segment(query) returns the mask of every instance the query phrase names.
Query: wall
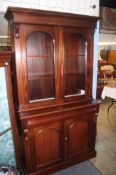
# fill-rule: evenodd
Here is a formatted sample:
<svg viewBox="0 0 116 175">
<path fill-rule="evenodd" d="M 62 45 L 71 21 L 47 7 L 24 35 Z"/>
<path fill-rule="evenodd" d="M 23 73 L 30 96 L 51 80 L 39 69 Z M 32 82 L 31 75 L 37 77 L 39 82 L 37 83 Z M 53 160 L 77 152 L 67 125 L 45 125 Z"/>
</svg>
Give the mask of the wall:
<svg viewBox="0 0 116 175">
<path fill-rule="evenodd" d="M 68 12 L 72 13 L 83 14 L 93 16 L 98 16 L 99 14 L 99 0 L 67 0 L 0 0 L 0 11 L 6 11 L 6 8 L 9 6 L 14 6 L 23 7 L 39 9 L 52 10 L 57 11 Z M 96 8 L 95 9 L 91 7 L 95 4 L 96 6 Z"/>
<path fill-rule="evenodd" d="M 8 31 L 8 23 L 4 18 L 4 13 L 6 12 L 0 12 L 0 51 L 5 50 L 10 50 L 11 41 L 10 40 L 10 36 L 7 35 Z M 3 49 L 4 48 L 6 49 Z"/>
<path fill-rule="evenodd" d="M 106 50 L 116 50 L 116 33 L 114 34 L 110 33 L 109 34 L 107 30 L 106 33 L 100 33 L 100 39 L 99 46 L 99 50 L 103 49 Z"/>
<path fill-rule="evenodd" d="M 95 32 L 94 39 L 94 54 L 93 69 L 93 98 L 96 99 L 96 93 L 97 81 L 97 77 L 98 63 L 98 49 L 99 35 L 99 21 L 97 24 L 97 28 Z"/>
<path fill-rule="evenodd" d="M 106 50 L 107 53 L 107 51 L 116 50 L 116 9 L 114 8 L 102 7 L 100 10 L 102 19 L 100 23 L 100 33 L 99 48 L 99 53 L 100 51 L 101 50 Z M 100 57 L 99 58 L 100 60 Z"/>
</svg>

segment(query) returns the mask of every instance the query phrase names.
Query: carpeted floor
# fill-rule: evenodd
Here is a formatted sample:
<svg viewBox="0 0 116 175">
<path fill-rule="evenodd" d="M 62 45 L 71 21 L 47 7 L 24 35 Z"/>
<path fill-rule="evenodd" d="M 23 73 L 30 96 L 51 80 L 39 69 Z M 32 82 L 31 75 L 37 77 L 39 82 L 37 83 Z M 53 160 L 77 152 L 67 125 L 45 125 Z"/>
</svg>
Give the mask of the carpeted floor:
<svg viewBox="0 0 116 175">
<path fill-rule="evenodd" d="M 70 167 L 57 172 L 50 175 L 103 175 L 98 171 L 100 170 L 97 170 L 91 162 L 87 161 L 80 163 L 76 165 Z M 2 166 L 0 164 L 0 175 L 21 175 L 16 169 L 10 166 L 4 166 L 6 165 Z"/>
<path fill-rule="evenodd" d="M 100 170 L 97 170 L 94 166 L 93 164 L 88 161 L 84 161 L 84 162 L 78 164 L 62 170 L 52 174 L 50 175 L 103 175 L 98 171 Z"/>
</svg>

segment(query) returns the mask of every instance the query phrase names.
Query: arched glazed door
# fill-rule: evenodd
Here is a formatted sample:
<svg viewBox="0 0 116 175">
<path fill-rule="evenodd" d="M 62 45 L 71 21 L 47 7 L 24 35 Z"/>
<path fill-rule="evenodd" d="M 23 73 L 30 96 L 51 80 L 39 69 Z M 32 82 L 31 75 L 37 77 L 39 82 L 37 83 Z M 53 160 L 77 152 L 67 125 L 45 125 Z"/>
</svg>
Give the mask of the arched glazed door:
<svg viewBox="0 0 116 175">
<path fill-rule="evenodd" d="M 45 100 L 51 98 L 55 98 L 55 78 L 54 63 L 55 59 L 54 50 L 54 41 L 52 37 L 47 33 L 39 31 L 38 33 L 37 31 L 32 33 L 28 36 L 26 43 L 26 48 L 27 54 L 26 52 L 27 57 L 28 81 L 28 97 L 30 102 L 34 101 L 38 101 Z"/>
<path fill-rule="evenodd" d="M 64 63 L 65 67 L 64 71 L 65 73 L 65 89 L 64 91 L 65 97 L 75 96 L 79 95 L 83 95 L 86 94 L 86 85 L 87 67 L 87 43 L 85 39 L 80 33 L 73 32 L 66 35 L 65 40 L 65 59 Z"/>
</svg>

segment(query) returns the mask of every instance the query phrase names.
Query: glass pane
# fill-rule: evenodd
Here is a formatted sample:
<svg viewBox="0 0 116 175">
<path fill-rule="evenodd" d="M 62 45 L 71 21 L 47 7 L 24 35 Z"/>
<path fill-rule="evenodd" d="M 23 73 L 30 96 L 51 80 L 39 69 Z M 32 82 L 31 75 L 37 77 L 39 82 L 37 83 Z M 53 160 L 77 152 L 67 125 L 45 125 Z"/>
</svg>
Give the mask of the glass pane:
<svg viewBox="0 0 116 175">
<path fill-rule="evenodd" d="M 49 34 L 42 32 L 33 32 L 27 39 L 27 57 L 28 75 L 28 84 L 29 100 L 31 101 L 40 100 L 44 100 L 50 98 L 54 98 L 55 96 L 55 83 L 54 64 L 54 44 L 53 39 Z"/>
<path fill-rule="evenodd" d="M 86 72 L 86 53 L 87 55 L 86 43 L 84 39 L 81 35 L 74 33 L 68 36 L 65 41 L 65 96 L 69 96 L 80 95 L 85 94 L 85 90 Z"/>
</svg>

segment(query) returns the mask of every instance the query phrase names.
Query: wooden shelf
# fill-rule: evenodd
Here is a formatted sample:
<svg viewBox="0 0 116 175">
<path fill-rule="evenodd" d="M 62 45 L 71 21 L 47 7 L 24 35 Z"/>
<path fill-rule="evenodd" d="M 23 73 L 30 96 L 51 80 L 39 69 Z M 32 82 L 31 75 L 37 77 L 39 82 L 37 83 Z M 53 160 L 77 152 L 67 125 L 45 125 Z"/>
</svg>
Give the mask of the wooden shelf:
<svg viewBox="0 0 116 175">
<path fill-rule="evenodd" d="M 64 55 L 67 57 L 76 57 L 81 56 L 85 56 L 85 54 L 78 54 L 76 55 Z"/>
<path fill-rule="evenodd" d="M 47 77 L 54 77 L 54 74 L 43 74 L 39 75 L 30 75 L 28 76 L 28 80 L 34 80 Z"/>
<path fill-rule="evenodd" d="M 65 72 L 65 74 L 84 74 L 86 72 L 80 72 L 75 71 L 71 72 Z"/>
<path fill-rule="evenodd" d="M 38 58 L 36 57 L 40 58 L 43 58 L 54 57 L 54 55 L 27 55 L 27 58 Z"/>
</svg>

